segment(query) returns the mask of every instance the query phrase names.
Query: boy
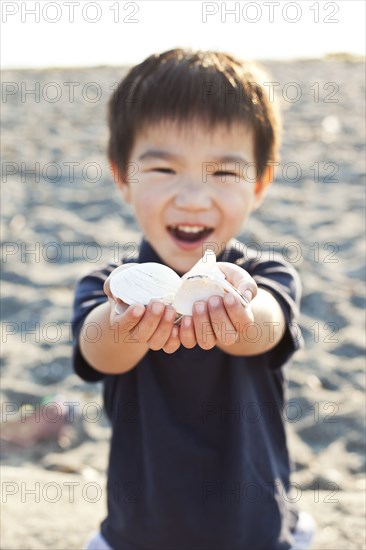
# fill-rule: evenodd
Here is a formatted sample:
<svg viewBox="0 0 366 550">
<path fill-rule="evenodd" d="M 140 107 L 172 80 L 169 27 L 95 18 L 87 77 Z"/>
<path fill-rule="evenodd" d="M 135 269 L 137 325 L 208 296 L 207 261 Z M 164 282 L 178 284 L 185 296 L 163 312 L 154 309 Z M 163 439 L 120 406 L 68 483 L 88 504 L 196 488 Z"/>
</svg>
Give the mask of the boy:
<svg viewBox="0 0 366 550">
<path fill-rule="evenodd" d="M 254 67 L 223 53 L 174 50 L 150 57 L 129 72 L 111 98 L 109 109 L 109 157 L 115 180 L 125 200 L 133 205 L 143 238 L 135 263 L 156 262 L 166 264 L 182 276 L 202 257 L 206 248 L 214 249 L 219 265 L 226 277 L 251 304 L 245 309 L 233 295 L 196 302 L 192 316 L 185 316 L 179 326 L 174 323 L 176 311 L 156 300 L 145 306 L 128 306 L 111 294 L 109 280 L 121 269 L 129 269 L 131 260 L 107 266 L 82 279 L 76 289 L 74 321 L 74 368 L 85 381 L 103 380 L 105 407 L 113 428 L 108 475 L 108 516 L 88 547 L 121 550 L 279 550 L 308 547 L 310 534 L 301 542 L 301 527 L 289 488 L 290 464 L 282 415 L 286 387 L 282 366 L 300 345 L 296 321 L 301 287 L 295 270 L 280 257 L 270 258 L 248 252 L 234 239 L 253 210 L 260 204 L 271 181 L 271 163 L 277 159 L 278 125 L 275 111 L 263 92 L 261 76 Z M 99 325 L 100 337 L 93 343 L 82 329 L 88 322 Z"/>
</svg>

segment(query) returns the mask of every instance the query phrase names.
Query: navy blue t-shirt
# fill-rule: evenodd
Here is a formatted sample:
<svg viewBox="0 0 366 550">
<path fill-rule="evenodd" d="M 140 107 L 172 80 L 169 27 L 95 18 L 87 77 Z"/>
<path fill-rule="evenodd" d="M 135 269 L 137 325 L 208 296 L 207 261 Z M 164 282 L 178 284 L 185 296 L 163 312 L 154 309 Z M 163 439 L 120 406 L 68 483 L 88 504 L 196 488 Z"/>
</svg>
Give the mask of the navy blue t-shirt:
<svg viewBox="0 0 366 550">
<path fill-rule="evenodd" d="M 291 463 L 288 454 L 283 414 L 286 395 L 286 377 L 282 367 L 302 343 L 297 321 L 301 287 L 297 272 L 280 255 L 267 258 L 250 255 L 238 241 L 232 241 L 231 245 L 217 260 L 235 263 L 247 270 L 259 286 L 272 293 L 281 304 L 287 323 L 287 329 L 282 339 L 271 351 L 255 356 L 232 356 L 216 347 L 207 351 L 197 346 L 192 349 L 181 347 L 173 354 L 150 350 L 134 369 L 120 375 L 105 375 L 95 370 L 83 359 L 78 346 L 78 339 L 84 320 L 92 309 L 107 300 L 103 290 L 103 282 L 118 264 L 113 263 L 83 278 L 77 285 L 74 307 L 74 369 L 83 379 L 89 381 L 103 380 L 105 408 L 112 425 L 112 434 L 108 474 L 108 514 L 101 527 L 103 536 L 115 550 L 287 550 L 291 547 L 298 514 L 290 488 Z M 137 258 L 126 261 L 163 263 L 152 247 L 143 239 Z"/>
</svg>

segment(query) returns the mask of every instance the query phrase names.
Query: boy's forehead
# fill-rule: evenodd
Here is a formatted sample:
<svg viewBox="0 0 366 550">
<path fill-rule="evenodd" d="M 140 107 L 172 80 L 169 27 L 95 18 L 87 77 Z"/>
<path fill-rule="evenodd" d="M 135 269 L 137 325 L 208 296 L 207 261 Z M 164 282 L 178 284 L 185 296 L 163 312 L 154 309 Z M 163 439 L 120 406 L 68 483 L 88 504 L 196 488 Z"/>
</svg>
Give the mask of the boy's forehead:
<svg viewBox="0 0 366 550">
<path fill-rule="evenodd" d="M 164 148 L 173 150 L 175 146 L 184 144 L 188 148 L 193 146 L 193 144 L 203 149 L 208 148 L 215 150 L 228 153 L 234 149 L 238 152 L 245 150 L 252 157 L 254 150 L 254 142 L 253 133 L 244 123 L 237 123 L 227 124 L 218 122 L 216 125 L 207 126 L 204 122 L 195 120 L 183 122 L 172 120 L 163 120 L 157 123 L 148 123 L 141 128 L 136 137 L 135 144 L 135 150 L 138 149 L 140 153 L 145 149 L 160 149 Z"/>
<path fill-rule="evenodd" d="M 138 133 L 140 136 L 148 135 L 152 133 L 165 131 L 179 135 L 184 136 L 194 133 L 205 133 L 209 134 L 216 133 L 231 133 L 235 134 L 250 133 L 248 126 L 243 123 L 238 122 L 230 123 L 226 123 L 223 121 L 217 121 L 217 123 L 207 123 L 203 120 L 197 119 L 178 120 L 172 119 L 162 119 L 161 121 L 153 122 L 146 122 L 141 128 Z"/>
</svg>

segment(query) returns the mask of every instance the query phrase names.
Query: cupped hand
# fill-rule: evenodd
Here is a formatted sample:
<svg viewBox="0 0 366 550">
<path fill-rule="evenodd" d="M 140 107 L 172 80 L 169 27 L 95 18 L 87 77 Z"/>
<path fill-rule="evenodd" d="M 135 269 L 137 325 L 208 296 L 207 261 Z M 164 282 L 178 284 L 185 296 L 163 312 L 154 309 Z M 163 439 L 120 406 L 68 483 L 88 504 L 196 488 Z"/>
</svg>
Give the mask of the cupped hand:
<svg viewBox="0 0 366 550">
<path fill-rule="evenodd" d="M 170 306 L 166 306 L 157 300 L 153 300 L 146 306 L 138 304 L 130 305 L 125 303 L 120 299 L 112 294 L 110 287 L 110 280 L 120 271 L 138 264 L 135 263 L 129 263 L 116 268 L 110 275 L 104 284 L 104 291 L 108 297 L 110 304 L 110 322 L 111 326 L 116 327 L 118 332 L 122 336 L 125 343 L 146 343 L 149 349 L 156 351 L 162 349 L 167 353 L 172 353 L 178 349 L 180 344 L 178 327 L 174 326 L 176 315 L 175 309 Z"/>
<path fill-rule="evenodd" d="M 244 298 L 248 302 L 248 306 L 244 307 L 239 297 L 234 293 L 225 293 L 224 297 L 212 296 L 207 302 L 199 301 L 194 304 L 192 316 L 184 316 L 180 325 L 179 338 L 184 347 L 191 348 L 198 344 L 203 349 L 207 350 L 212 348 L 218 343 L 229 346 L 237 342 L 246 325 L 254 321 L 250 303 L 257 293 L 257 285 L 249 273 L 237 265 L 225 262 L 219 262 L 215 265 L 223 271 L 227 280 Z"/>
</svg>

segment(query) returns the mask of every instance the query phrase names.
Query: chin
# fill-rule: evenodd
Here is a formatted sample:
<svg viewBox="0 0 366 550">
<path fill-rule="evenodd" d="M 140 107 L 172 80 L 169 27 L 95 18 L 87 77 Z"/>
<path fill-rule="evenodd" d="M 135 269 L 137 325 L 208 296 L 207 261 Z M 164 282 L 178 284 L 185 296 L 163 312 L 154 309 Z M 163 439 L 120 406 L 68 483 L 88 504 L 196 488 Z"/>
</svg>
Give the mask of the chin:
<svg viewBox="0 0 366 550">
<path fill-rule="evenodd" d="M 173 255 L 166 259 L 165 263 L 178 273 L 183 274 L 190 270 L 193 266 L 202 256 L 202 254 L 195 255 L 191 255 L 188 257 L 182 258 L 177 254 Z"/>
</svg>

